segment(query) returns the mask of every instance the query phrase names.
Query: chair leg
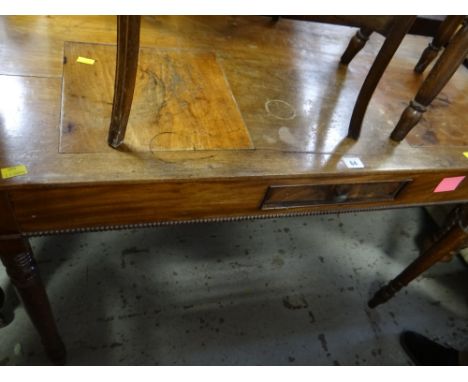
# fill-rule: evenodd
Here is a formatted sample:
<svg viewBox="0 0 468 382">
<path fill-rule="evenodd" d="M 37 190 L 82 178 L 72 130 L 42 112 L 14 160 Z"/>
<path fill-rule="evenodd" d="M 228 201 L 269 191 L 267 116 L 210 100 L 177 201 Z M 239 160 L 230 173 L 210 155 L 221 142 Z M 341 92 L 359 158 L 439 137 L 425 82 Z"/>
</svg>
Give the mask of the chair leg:
<svg viewBox="0 0 468 382">
<path fill-rule="evenodd" d="M 117 23 L 117 50 L 116 69 L 112 112 L 108 138 L 108 143 L 111 147 L 116 148 L 120 146 L 124 139 L 127 125 L 132 103 L 137 72 L 138 62 L 140 28 L 141 16 L 118 16 Z"/>
<path fill-rule="evenodd" d="M 348 65 L 355 56 L 365 45 L 369 38 L 372 33 L 372 30 L 365 28 L 360 28 L 357 32 L 352 38 L 349 43 L 347 47 L 340 60 L 340 63 L 344 65 Z"/>
<path fill-rule="evenodd" d="M 468 204 L 457 207 L 453 212 L 450 220 L 451 224 L 444 228 L 445 231 L 433 245 L 414 261 L 400 274 L 386 285 L 380 289 L 368 303 L 369 307 L 373 308 L 391 299 L 396 293 L 426 270 L 452 252 L 462 248 L 464 243 L 468 241 Z"/>
<path fill-rule="evenodd" d="M 432 41 L 428 46 L 423 52 L 419 60 L 414 69 L 415 73 L 422 73 L 427 67 L 437 56 L 442 48 L 447 45 L 459 26 L 463 23 L 464 16 L 447 16 L 440 26 L 435 36 Z"/>
<path fill-rule="evenodd" d="M 402 140 L 420 120 L 426 109 L 443 88 L 453 75 L 468 54 L 468 22 L 465 22 L 462 28 L 458 31 L 440 57 L 421 86 L 415 98 L 405 110 L 402 114 L 397 124 L 390 137 L 393 140 L 398 142 Z"/>
<path fill-rule="evenodd" d="M 63 365 L 66 361 L 66 351 L 57 329 L 47 295 L 44 286 L 42 282 L 27 239 L 16 238 L 0 240 L 0 257 L 14 286 L 16 287 L 22 299 L 24 306 L 34 325 L 39 333 L 48 356 L 54 364 Z"/>
<path fill-rule="evenodd" d="M 348 137 L 354 139 L 358 139 L 361 131 L 362 122 L 367 108 L 371 98 L 385 70 L 404 37 L 409 30 L 415 19 L 415 16 L 402 16 L 397 18 L 392 27 L 370 70 L 358 95 L 351 119 L 348 132 Z"/>
</svg>

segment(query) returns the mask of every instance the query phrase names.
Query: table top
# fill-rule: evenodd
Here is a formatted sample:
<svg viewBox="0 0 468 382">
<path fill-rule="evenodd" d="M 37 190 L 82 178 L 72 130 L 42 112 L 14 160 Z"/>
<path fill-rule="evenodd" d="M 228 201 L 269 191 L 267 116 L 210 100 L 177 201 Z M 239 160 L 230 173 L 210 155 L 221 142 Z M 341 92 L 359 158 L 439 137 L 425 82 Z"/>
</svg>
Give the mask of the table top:
<svg viewBox="0 0 468 382">
<path fill-rule="evenodd" d="M 130 119 L 125 151 L 116 151 L 106 146 L 105 134 L 110 117 L 115 59 L 116 17 L 87 16 L 19 17 L 0 17 L 0 50 L 6 59 L 0 61 L 0 167 L 27 165 L 28 175 L 0 180 L 0 188 L 5 189 L 60 184 L 105 184 L 118 182 L 131 183 L 171 180 L 247 178 L 256 177 L 363 175 L 410 171 L 423 172 L 442 170 L 463 175 L 468 172 L 466 121 L 468 73 L 462 66 L 431 106 L 422 120 L 401 144 L 393 143 L 388 137 L 408 101 L 413 98 L 425 76 L 415 75 L 412 69 L 429 39 L 407 35 L 377 88 L 366 115 L 360 139 L 356 142 L 345 137 L 357 93 L 384 38 L 374 34 L 366 46 L 347 68 L 339 65 L 339 58 L 356 29 L 332 25 L 281 19 L 276 24 L 266 17 L 219 17 L 145 16 L 142 22 L 140 64 L 133 110 Z M 360 169 L 347 168 L 343 158 L 359 157 L 365 166 Z M 94 66 L 76 63 L 76 56 L 96 58 Z"/>
</svg>

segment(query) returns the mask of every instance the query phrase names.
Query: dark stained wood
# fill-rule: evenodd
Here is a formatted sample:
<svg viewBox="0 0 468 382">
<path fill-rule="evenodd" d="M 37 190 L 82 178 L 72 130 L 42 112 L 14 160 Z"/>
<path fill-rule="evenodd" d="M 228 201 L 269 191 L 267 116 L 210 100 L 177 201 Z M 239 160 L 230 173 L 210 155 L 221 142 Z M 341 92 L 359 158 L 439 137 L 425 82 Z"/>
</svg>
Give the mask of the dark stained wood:
<svg viewBox="0 0 468 382">
<path fill-rule="evenodd" d="M 345 65 L 348 65 L 355 56 L 365 45 L 369 38 L 372 33 L 372 30 L 367 28 L 362 28 L 357 31 L 355 36 L 351 39 L 348 46 L 345 51 L 341 57 L 340 62 Z"/>
<path fill-rule="evenodd" d="M 418 15 L 414 23 L 409 32 L 411 34 L 423 36 L 434 37 L 438 28 L 444 19 L 444 15 Z"/>
<path fill-rule="evenodd" d="M 445 86 L 468 54 L 468 22 L 465 22 L 462 28 L 456 34 L 432 69 L 420 88 L 414 99 L 402 114 L 395 128 L 391 134 L 391 139 L 398 142 L 404 139 L 408 133 L 419 121 L 429 105 Z"/>
<path fill-rule="evenodd" d="M 123 142 L 130 113 L 133 97 L 137 71 L 138 62 L 141 16 L 118 16 L 117 25 L 117 53 L 115 79 L 114 96 L 111 119 L 109 130 L 108 141 L 109 145 L 114 148 L 118 148 Z"/>
<path fill-rule="evenodd" d="M 411 180 L 407 181 L 391 181 L 367 183 L 314 185 L 284 185 L 270 186 L 267 191 L 265 198 L 262 204 L 262 209 L 272 209 L 298 207 L 304 207 L 316 205 L 339 204 L 351 204 L 356 203 L 394 200 L 396 196 Z"/>
<path fill-rule="evenodd" d="M 411 129 L 419 122 L 423 115 L 426 110 L 425 106 L 413 100 L 409 105 L 403 112 L 398 123 L 395 128 L 391 134 L 391 139 L 397 142 L 399 142 L 404 139 Z"/>
<path fill-rule="evenodd" d="M 7 192 L 0 192 L 0 210 L 2 218 L 0 221 L 0 231 L 1 235 L 0 238 L 3 236 L 7 236 L 8 238 L 15 237 L 19 237 L 19 229 L 14 215 L 11 207 L 11 203 Z"/>
<path fill-rule="evenodd" d="M 14 223 L 7 229 L 2 229 L 0 239 L 0 258 L 3 264 L 6 268 L 7 273 L 22 299 L 27 312 L 38 332 L 41 337 L 44 347 L 51 361 L 55 364 L 61 365 L 65 364 L 66 358 L 66 351 L 57 329 L 47 295 L 44 286 L 42 282 L 27 239 L 18 237 L 19 232 L 6 194 L 2 192 L 0 195 L 0 211 L 2 218 L 2 223 L 6 222 Z"/>
<path fill-rule="evenodd" d="M 385 286 L 378 290 L 372 299 L 368 303 L 369 307 L 374 308 L 392 298 L 396 293 L 426 270 L 452 252 L 464 247 L 468 241 L 468 205 L 465 204 L 457 207 L 452 213 L 452 217 L 448 226 L 444 227 L 444 232 L 438 235 L 439 237 L 437 241 L 419 257 L 415 260 L 399 275 Z"/>
<path fill-rule="evenodd" d="M 388 33 L 384 43 L 375 60 L 366 78 L 358 96 L 349 126 L 348 137 L 355 139 L 359 138 L 364 117 L 371 98 L 382 76 L 404 37 L 409 30 L 414 21 L 415 16 L 401 16 L 396 17 Z"/>
<path fill-rule="evenodd" d="M 24 304 L 26 311 L 41 337 L 43 345 L 50 360 L 57 365 L 64 365 L 66 361 L 66 354 L 65 347 L 58 333 L 55 322 L 46 292 L 38 272 L 37 266 L 33 258 L 31 250 L 25 239 L 20 243 L 6 243 L 0 242 L 0 257 L 12 282 L 15 286 Z M 23 248 L 18 248 L 17 253 L 5 253 L 2 247 L 5 245 L 13 246 L 14 245 L 21 246 L 22 243 Z"/>
<path fill-rule="evenodd" d="M 417 73 L 422 73 L 427 67 L 438 55 L 441 49 L 447 44 L 454 34 L 462 22 L 465 16 L 447 16 L 444 20 L 440 25 L 434 38 L 432 41 L 423 52 L 418 62 L 415 66 L 414 71 Z"/>
<path fill-rule="evenodd" d="M 411 171 L 385 174 L 334 176 L 258 177 L 227 179 L 150 182 L 138 184 L 112 184 L 41 187 L 32 189 L 12 190 L 10 196 L 15 209 L 15 214 L 23 232 L 30 234 L 37 232 L 65 229 L 95 228 L 120 225 L 159 222 L 158 223 L 249 216 L 268 216 L 274 214 L 303 213 L 317 213 L 404 206 L 439 203 L 444 202 L 449 196 L 451 201 L 468 201 L 468 180 L 463 181 L 455 191 L 437 193 L 433 192 L 444 176 L 459 176 L 467 174 L 466 170 L 452 170 L 441 175 L 438 171 L 418 173 Z M 372 199 L 373 195 L 362 192 L 363 198 L 359 203 L 339 203 L 300 207 L 293 207 L 272 211 L 262 211 L 261 206 L 270 187 L 290 185 L 296 187 L 300 185 L 337 186 L 372 183 L 401 182 L 411 180 L 394 199 L 376 201 Z M 121 208 L 114 208 L 117 199 Z"/>
</svg>

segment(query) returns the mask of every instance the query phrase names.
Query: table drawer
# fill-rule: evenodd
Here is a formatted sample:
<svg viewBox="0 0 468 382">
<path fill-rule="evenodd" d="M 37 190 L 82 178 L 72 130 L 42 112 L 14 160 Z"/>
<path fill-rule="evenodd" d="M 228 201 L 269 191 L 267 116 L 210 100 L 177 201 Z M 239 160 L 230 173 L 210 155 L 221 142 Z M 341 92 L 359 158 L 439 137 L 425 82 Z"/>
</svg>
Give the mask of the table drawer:
<svg viewBox="0 0 468 382">
<path fill-rule="evenodd" d="M 396 181 L 389 181 L 362 183 L 307 185 L 309 184 L 297 185 L 277 185 L 269 186 L 262 204 L 262 209 L 275 209 L 280 208 L 303 207 L 325 204 L 335 204 L 367 202 L 391 200 L 395 199 L 398 194 L 411 180 L 400 180 Z"/>
</svg>

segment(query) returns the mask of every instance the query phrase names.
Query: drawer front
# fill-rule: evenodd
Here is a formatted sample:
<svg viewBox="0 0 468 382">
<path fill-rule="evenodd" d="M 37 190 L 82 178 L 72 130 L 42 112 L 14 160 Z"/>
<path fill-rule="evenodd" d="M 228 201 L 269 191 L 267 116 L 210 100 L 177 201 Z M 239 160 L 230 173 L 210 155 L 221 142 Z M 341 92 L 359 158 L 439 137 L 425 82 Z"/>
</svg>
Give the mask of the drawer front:
<svg viewBox="0 0 468 382">
<path fill-rule="evenodd" d="M 398 194 L 411 180 L 399 180 L 397 181 L 371 182 L 367 183 L 341 184 L 301 185 L 279 185 L 269 186 L 262 204 L 261 208 L 265 210 L 272 209 L 298 207 L 304 207 L 318 205 L 369 202 L 390 200 L 394 200 Z"/>
</svg>

